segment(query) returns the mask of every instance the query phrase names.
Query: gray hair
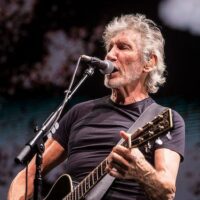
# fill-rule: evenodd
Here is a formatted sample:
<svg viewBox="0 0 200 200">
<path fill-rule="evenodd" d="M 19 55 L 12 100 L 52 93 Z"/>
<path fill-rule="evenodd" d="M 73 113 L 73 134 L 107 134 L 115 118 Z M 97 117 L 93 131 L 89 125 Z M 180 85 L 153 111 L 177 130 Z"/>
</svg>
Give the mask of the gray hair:
<svg viewBox="0 0 200 200">
<path fill-rule="evenodd" d="M 146 18 L 146 16 L 141 14 L 138 14 L 134 15 L 123 15 L 120 17 L 115 17 L 106 27 L 103 36 L 104 42 L 106 46 L 107 51 L 109 46 L 111 38 L 113 37 L 118 33 L 124 30 L 132 30 L 136 31 L 141 35 L 142 41 L 142 50 L 141 48 L 143 59 L 147 63 L 151 55 L 155 55 L 157 57 L 157 61 L 156 65 L 152 71 L 148 74 L 146 79 L 145 81 L 145 85 L 149 93 L 156 93 L 158 90 L 159 86 L 160 86 L 165 83 L 166 79 L 164 76 L 164 71 L 165 73 L 166 66 L 164 62 L 164 43 L 165 43 L 164 39 L 160 30 L 155 23 L 151 20 Z"/>
</svg>

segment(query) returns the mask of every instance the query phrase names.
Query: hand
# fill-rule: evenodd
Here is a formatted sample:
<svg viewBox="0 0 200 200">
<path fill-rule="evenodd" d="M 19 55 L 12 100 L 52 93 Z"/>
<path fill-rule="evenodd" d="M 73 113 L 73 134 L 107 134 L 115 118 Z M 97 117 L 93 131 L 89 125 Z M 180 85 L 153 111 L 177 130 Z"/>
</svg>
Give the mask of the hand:
<svg viewBox="0 0 200 200">
<path fill-rule="evenodd" d="M 112 151 L 109 155 L 107 159 L 108 161 L 106 169 L 106 172 L 113 176 L 117 178 L 126 179 L 138 179 L 141 177 L 139 177 L 141 173 L 138 173 L 138 170 L 143 167 L 144 161 L 145 160 L 144 156 L 138 148 L 132 148 L 134 149 L 127 148 L 121 145 L 118 145 L 114 147 Z M 121 137 L 128 141 L 129 136 L 130 135 L 123 131 L 120 131 L 120 133 Z"/>
</svg>

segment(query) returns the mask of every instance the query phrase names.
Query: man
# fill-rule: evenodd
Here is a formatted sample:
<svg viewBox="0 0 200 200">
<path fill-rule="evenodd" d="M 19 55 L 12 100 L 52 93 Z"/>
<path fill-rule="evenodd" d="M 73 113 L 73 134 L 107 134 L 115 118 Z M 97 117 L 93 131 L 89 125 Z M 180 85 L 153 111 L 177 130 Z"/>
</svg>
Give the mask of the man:
<svg viewBox="0 0 200 200">
<path fill-rule="evenodd" d="M 173 120 L 174 126 L 170 133 L 170 138 L 165 135 L 160 136 L 162 143 L 157 143 L 156 140 L 152 141 L 148 151 L 143 147 L 130 149 L 120 145 L 115 146 L 122 136 L 127 141 L 128 135 L 126 132 L 146 108 L 155 101 L 148 94 L 157 92 L 159 86 L 165 82 L 164 72 L 166 67 L 164 63 L 164 40 L 160 31 L 154 22 L 148 19 L 143 15 L 138 14 L 136 15 L 125 15 L 118 18 L 114 18 L 106 27 L 103 37 L 105 42 L 107 53 L 105 59 L 109 60 L 116 66 L 117 71 L 105 76 L 105 86 L 111 89 L 111 95 L 102 98 L 81 103 L 73 107 L 62 119 L 58 131 L 54 134 L 52 139 L 48 139 L 45 145 L 46 147 L 43 156 L 43 165 L 42 170 L 44 175 L 45 174 L 68 157 L 66 171 L 70 175 L 75 183 L 79 182 L 99 164 L 103 160 L 107 157 L 108 162 L 106 170 L 110 175 L 116 177 L 116 179 L 102 199 L 116 199 L 120 200 L 129 199 L 145 200 L 150 199 L 169 200 L 174 199 L 176 188 L 176 179 L 180 161 L 183 160 L 184 152 L 184 138 L 185 132 L 183 119 L 177 112 L 173 111 Z M 16 176 L 11 185 L 9 191 L 8 199 L 12 200 L 23 199 L 25 187 L 25 169 Z M 35 170 L 34 161 L 29 164 L 29 175 L 28 190 L 29 198 L 33 193 L 33 183 Z"/>
</svg>

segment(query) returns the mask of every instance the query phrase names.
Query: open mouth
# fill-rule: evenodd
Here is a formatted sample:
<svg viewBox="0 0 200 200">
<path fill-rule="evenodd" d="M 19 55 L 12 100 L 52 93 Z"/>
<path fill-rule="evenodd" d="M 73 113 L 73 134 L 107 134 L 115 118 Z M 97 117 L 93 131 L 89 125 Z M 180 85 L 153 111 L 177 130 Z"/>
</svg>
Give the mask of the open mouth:
<svg viewBox="0 0 200 200">
<path fill-rule="evenodd" d="M 119 69 L 115 66 L 114 65 L 114 69 L 111 74 L 112 74 L 119 71 Z"/>
<path fill-rule="evenodd" d="M 108 75 L 109 78 L 113 78 L 117 76 L 118 73 L 116 73 L 120 71 L 115 67 L 112 73 L 108 74 Z"/>
<path fill-rule="evenodd" d="M 114 73 L 118 71 L 120 71 L 115 67 L 112 73 Z"/>
</svg>

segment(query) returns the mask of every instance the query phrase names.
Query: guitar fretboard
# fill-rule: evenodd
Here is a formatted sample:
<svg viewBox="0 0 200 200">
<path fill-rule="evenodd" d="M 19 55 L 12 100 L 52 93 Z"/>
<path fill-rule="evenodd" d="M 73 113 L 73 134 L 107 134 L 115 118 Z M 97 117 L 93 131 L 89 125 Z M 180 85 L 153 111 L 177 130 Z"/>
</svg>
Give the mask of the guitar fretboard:
<svg viewBox="0 0 200 200">
<path fill-rule="evenodd" d="M 91 188 L 104 176 L 106 172 L 105 171 L 106 166 L 107 162 L 107 159 L 103 160 L 88 176 L 83 179 L 83 181 L 78 184 L 71 193 L 70 193 L 63 199 L 66 200 L 78 200 L 84 197 Z"/>
</svg>

